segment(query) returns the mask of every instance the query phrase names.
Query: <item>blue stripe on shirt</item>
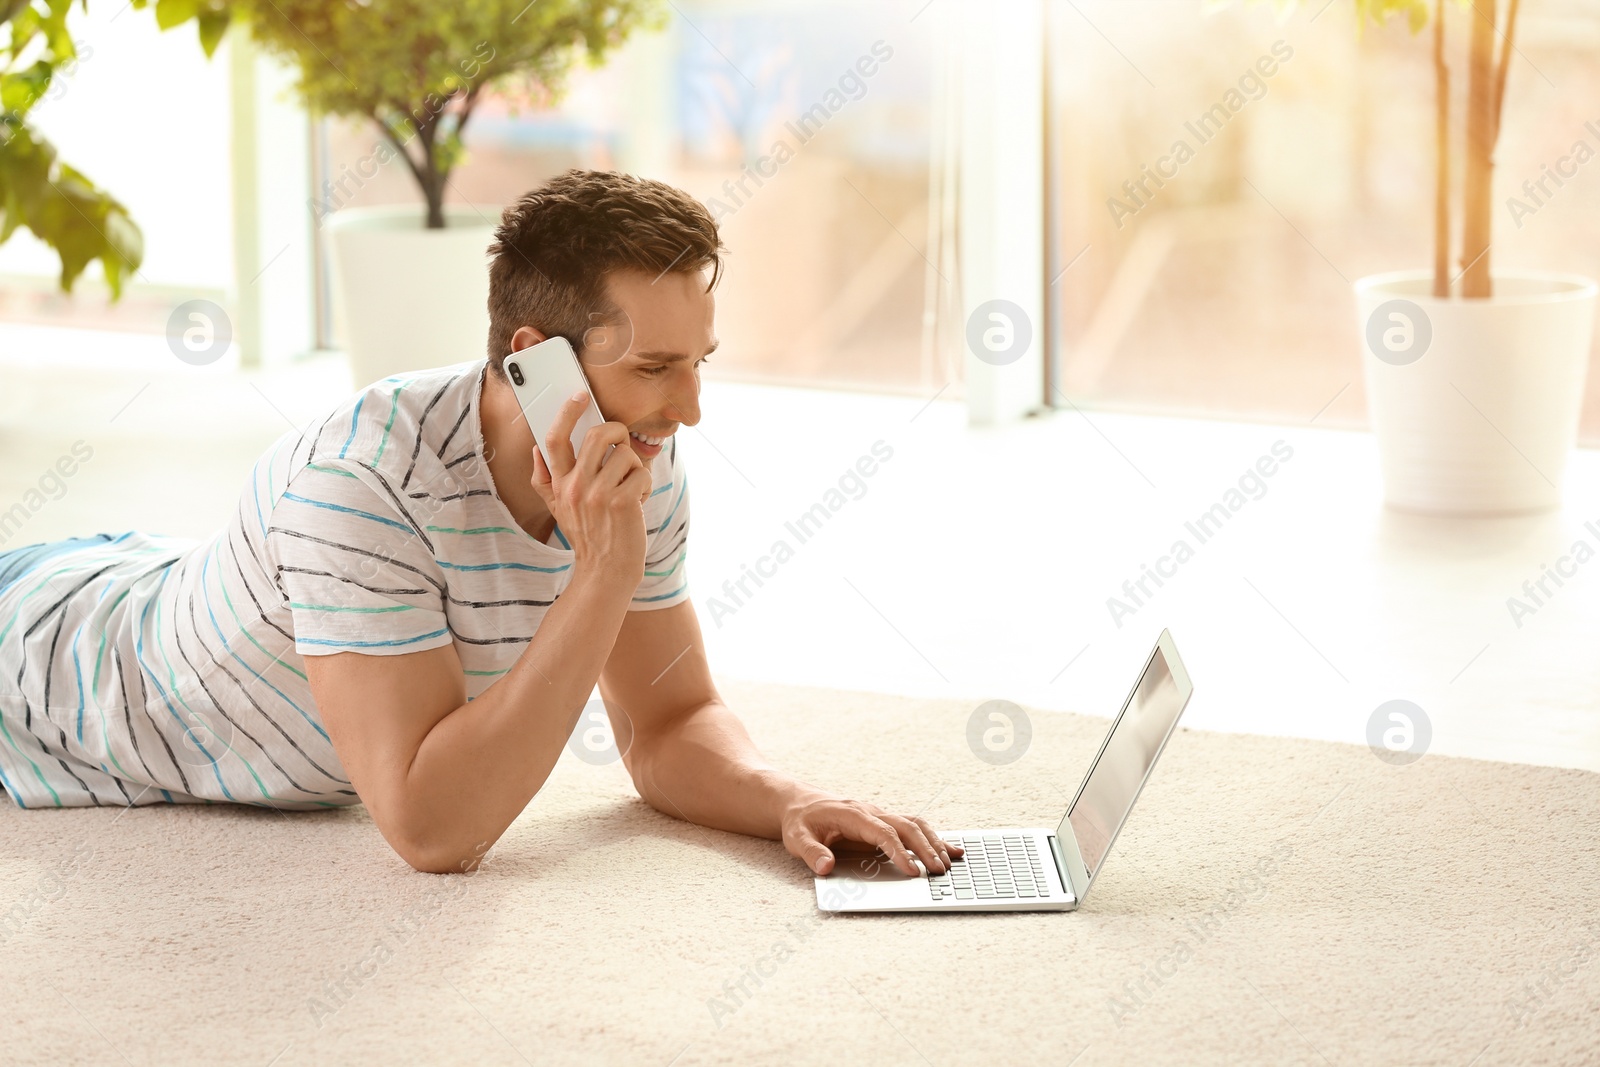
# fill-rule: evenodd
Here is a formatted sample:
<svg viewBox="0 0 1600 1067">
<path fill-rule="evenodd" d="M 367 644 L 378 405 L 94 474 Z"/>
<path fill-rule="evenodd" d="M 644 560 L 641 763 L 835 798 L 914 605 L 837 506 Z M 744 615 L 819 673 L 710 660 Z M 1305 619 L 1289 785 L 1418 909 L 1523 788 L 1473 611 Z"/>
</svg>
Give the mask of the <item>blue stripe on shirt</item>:
<svg viewBox="0 0 1600 1067">
<path fill-rule="evenodd" d="M 667 515 L 660 525 L 646 532 L 650 534 L 655 534 L 667 528 L 682 502 L 686 485 L 680 490 L 672 506 Z"/>
<path fill-rule="evenodd" d="M 155 602 L 154 597 L 144 604 L 136 632 L 135 647 L 135 659 L 137 665 L 151 681 L 169 713 L 182 729 L 194 742 L 197 749 L 211 761 L 210 766 L 221 790 L 229 801 L 235 800 L 222 778 L 216 757 L 211 755 L 172 705 L 165 688 L 144 658 L 144 636 L 150 609 Z"/>
<path fill-rule="evenodd" d="M 210 599 L 210 585 L 207 579 L 211 555 L 208 554 L 202 568 L 202 579 L 201 583 L 203 602 L 211 623 L 224 647 L 234 659 L 292 708 L 325 739 L 332 741 L 321 725 L 284 692 L 253 667 L 234 650 L 229 640 L 221 628 Z"/>
<path fill-rule="evenodd" d="M 289 500 L 335 511 L 354 515 L 397 528 L 407 533 L 412 533 L 412 528 L 406 524 L 371 513 L 343 505 L 306 498 L 286 491 L 281 499 Z"/>
<path fill-rule="evenodd" d="M 320 639 L 296 637 L 296 644 L 348 647 L 387 647 L 405 645 L 440 636 L 449 633 L 448 628 L 406 639 L 382 641 L 352 641 L 332 639 Z"/>
<path fill-rule="evenodd" d="M 339 459 L 345 458 L 348 449 L 352 443 L 357 430 L 359 414 L 365 399 L 365 393 L 358 400 L 352 412 L 352 418 L 349 436 L 339 452 Z"/>
<path fill-rule="evenodd" d="M 0 574 L 0 589 L 6 588 L 25 577 L 47 562 L 60 556 L 85 548 L 98 546 L 114 540 L 108 535 L 101 534 L 89 537 L 64 539 L 60 541 L 39 543 L 10 550 L 0 555 L 5 565 Z"/>
<path fill-rule="evenodd" d="M 510 562 L 466 565 L 439 560 L 438 565 L 444 568 L 462 571 L 479 571 L 505 569 L 527 570 L 545 573 L 558 573 L 569 569 L 572 564 L 565 564 L 558 567 L 546 567 L 534 565 Z"/>
<path fill-rule="evenodd" d="M 83 743 L 83 724 L 85 705 L 82 672 L 77 639 L 77 632 L 72 637 L 71 651 L 78 694 L 76 713 L 76 734 L 79 744 Z"/>
<path fill-rule="evenodd" d="M 16 789 L 11 783 L 4 773 L 3 768 L 0 768 L 0 786 L 3 786 L 6 793 L 16 803 L 18 807 L 26 810 L 27 806 Z"/>
</svg>

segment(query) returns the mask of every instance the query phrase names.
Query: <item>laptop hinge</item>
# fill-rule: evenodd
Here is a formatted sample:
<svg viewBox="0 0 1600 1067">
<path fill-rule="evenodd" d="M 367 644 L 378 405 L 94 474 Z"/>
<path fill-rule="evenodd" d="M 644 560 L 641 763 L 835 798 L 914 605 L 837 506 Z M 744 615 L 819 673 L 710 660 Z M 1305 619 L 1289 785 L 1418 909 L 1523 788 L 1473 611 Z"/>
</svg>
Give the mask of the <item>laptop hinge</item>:
<svg viewBox="0 0 1600 1067">
<path fill-rule="evenodd" d="M 1075 899 L 1072 880 L 1068 873 L 1063 853 L 1056 834 L 1051 833 L 1048 838 L 1054 860 L 1063 889 L 1066 895 Z"/>
</svg>

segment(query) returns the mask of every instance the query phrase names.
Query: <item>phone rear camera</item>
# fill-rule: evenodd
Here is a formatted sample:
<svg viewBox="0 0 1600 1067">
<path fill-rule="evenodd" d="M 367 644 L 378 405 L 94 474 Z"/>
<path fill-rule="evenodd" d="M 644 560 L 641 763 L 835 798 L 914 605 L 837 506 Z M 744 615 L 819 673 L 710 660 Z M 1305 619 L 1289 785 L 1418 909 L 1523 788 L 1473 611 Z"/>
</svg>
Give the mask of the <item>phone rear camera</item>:
<svg viewBox="0 0 1600 1067">
<path fill-rule="evenodd" d="M 520 386 L 524 384 L 524 378 L 519 364 L 512 362 L 508 364 L 508 372 L 514 384 Z"/>
</svg>

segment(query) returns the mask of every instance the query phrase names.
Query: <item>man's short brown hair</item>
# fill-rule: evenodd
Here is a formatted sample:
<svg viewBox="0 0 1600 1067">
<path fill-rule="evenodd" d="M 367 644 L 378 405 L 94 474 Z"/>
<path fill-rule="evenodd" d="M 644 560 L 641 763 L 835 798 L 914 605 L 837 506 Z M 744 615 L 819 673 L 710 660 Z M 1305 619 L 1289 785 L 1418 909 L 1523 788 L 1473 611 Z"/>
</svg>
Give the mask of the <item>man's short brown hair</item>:
<svg viewBox="0 0 1600 1067">
<path fill-rule="evenodd" d="M 656 277 L 669 272 L 697 273 L 713 268 L 706 288 L 714 288 L 720 276 L 722 246 L 715 221 L 701 202 L 664 183 L 620 173 L 572 169 L 527 194 L 505 210 L 491 246 L 488 353 L 491 368 L 499 374 L 517 328 L 530 325 L 548 337 L 563 336 L 581 354 L 586 330 L 620 320 L 620 310 L 606 294 L 606 276 L 616 270 L 637 270 Z"/>
</svg>

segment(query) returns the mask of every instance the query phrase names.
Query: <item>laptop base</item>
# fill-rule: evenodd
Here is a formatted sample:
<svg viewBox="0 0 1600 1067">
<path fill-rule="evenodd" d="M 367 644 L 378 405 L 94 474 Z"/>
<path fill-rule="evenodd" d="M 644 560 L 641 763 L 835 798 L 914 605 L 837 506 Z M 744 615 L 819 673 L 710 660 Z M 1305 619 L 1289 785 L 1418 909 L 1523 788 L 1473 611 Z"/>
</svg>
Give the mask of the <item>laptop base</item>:
<svg viewBox="0 0 1600 1067">
<path fill-rule="evenodd" d="M 966 855 L 941 876 L 905 876 L 880 853 L 837 853 L 834 873 L 814 879 L 819 910 L 834 912 L 1048 911 L 1075 909 L 1078 900 L 1065 886 L 1051 842 L 1055 831 L 1042 828 L 1004 828 L 940 833 L 948 841 L 958 841 L 966 847 Z"/>
</svg>

